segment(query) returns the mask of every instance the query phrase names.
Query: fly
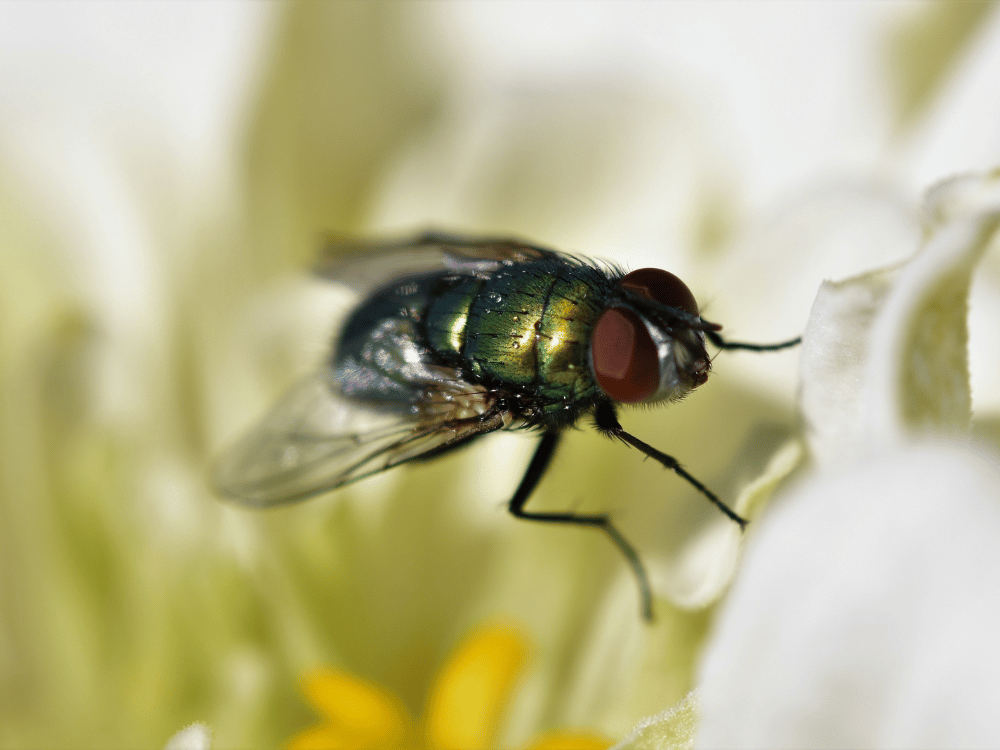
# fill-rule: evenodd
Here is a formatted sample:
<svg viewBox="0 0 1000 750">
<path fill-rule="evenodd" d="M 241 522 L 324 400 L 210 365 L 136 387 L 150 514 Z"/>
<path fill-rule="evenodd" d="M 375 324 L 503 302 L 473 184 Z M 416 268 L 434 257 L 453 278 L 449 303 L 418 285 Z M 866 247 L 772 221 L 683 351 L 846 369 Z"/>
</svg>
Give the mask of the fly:
<svg viewBox="0 0 1000 750">
<path fill-rule="evenodd" d="M 681 280 L 665 270 L 646 268 L 630 272 L 511 239 L 474 238 L 428 233 L 403 242 L 347 242 L 328 248 L 316 269 L 320 276 L 367 288 L 370 294 L 350 314 L 326 363 L 317 374 L 292 389 L 253 430 L 221 457 L 213 476 L 219 493 L 249 506 L 265 507 L 307 499 L 411 461 L 431 459 L 500 429 L 529 428 L 542 435 L 509 506 L 510 514 L 526 520 L 593 527 L 604 532 L 622 553 L 637 579 L 644 618 L 652 620 L 652 595 L 646 572 L 636 550 L 605 514 L 534 512 L 525 506 L 550 464 L 563 431 L 588 415 L 599 432 L 635 448 L 683 478 L 743 529 L 747 523 L 675 460 L 625 431 L 617 419 L 618 406 L 676 401 L 706 381 L 711 367 L 706 341 L 721 349 L 778 350 L 799 344 L 800 339 L 765 345 L 725 341 L 718 332 L 722 327 L 701 317 L 693 294 Z"/>
</svg>

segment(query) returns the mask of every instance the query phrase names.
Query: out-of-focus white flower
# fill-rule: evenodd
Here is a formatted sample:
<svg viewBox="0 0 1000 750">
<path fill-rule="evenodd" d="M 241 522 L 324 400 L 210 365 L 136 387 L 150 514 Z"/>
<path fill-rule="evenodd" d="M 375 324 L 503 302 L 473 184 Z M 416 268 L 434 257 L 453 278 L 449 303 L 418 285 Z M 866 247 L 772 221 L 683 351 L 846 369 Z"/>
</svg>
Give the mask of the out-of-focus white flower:
<svg viewBox="0 0 1000 750">
<path fill-rule="evenodd" d="M 931 189 L 924 204 L 925 238 L 920 250 L 909 262 L 822 287 L 803 344 L 802 409 L 816 470 L 761 520 L 746 549 L 741 572 L 724 606 L 702 668 L 703 719 L 698 740 L 701 747 L 995 747 L 1000 738 L 993 716 L 1000 685 L 1000 648 L 996 639 L 1000 599 L 994 580 L 1000 557 L 1000 455 L 969 440 L 971 398 L 965 352 L 967 301 L 973 269 L 996 239 L 1000 218 L 1000 172 L 960 177 Z"/>
</svg>

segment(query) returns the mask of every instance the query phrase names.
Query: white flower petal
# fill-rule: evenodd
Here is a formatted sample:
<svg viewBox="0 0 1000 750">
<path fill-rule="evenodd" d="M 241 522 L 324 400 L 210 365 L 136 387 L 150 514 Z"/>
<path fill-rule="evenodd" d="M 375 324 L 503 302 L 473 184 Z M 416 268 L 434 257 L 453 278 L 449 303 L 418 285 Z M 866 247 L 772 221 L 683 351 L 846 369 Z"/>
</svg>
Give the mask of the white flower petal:
<svg viewBox="0 0 1000 750">
<path fill-rule="evenodd" d="M 965 176 L 943 183 L 929 191 L 924 209 L 926 236 L 922 247 L 912 260 L 839 282 L 826 282 L 820 289 L 807 326 L 803 344 L 801 404 L 810 448 L 820 467 L 840 466 L 875 449 L 898 443 L 912 428 L 957 429 L 969 425 L 970 395 L 966 350 L 967 334 L 967 299 L 973 270 L 994 237 L 1000 221 L 1000 182 L 996 173 Z"/>
<path fill-rule="evenodd" d="M 1000 505 L 997 498 L 1000 475 L 996 457 L 965 448 L 935 445 L 910 448 L 856 466 L 844 474 L 818 477 L 778 507 L 749 543 L 742 572 L 724 608 L 703 665 L 701 685 L 703 720 L 698 737 L 699 747 L 996 747 L 1000 737 L 995 721 L 995 697 L 1000 694 L 1000 643 L 996 636 L 1000 597 L 994 575 L 1000 567 Z"/>
<path fill-rule="evenodd" d="M 819 289 L 803 338 L 801 358 L 801 380 L 800 401 L 809 446 L 813 457 L 821 468 L 831 468 L 858 459 L 861 449 L 862 383 L 870 349 L 871 327 L 900 271 L 898 265 L 837 282 L 825 281 Z"/>
<path fill-rule="evenodd" d="M 925 203 L 926 240 L 920 252 L 905 266 L 873 328 L 863 399 L 869 447 L 877 447 L 899 439 L 909 429 L 951 429 L 967 427 L 971 409 L 967 356 L 967 302 L 972 273 L 1000 227 L 1000 173 L 967 175 L 940 184 L 929 191 Z"/>
</svg>

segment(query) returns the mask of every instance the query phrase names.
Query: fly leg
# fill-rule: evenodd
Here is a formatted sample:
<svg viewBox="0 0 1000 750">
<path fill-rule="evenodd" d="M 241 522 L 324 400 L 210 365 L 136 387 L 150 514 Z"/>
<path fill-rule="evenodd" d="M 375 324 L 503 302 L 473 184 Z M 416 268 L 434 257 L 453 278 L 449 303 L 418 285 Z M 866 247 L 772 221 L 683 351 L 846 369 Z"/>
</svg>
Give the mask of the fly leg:
<svg viewBox="0 0 1000 750">
<path fill-rule="evenodd" d="M 550 463 L 561 436 L 560 432 L 546 432 L 542 438 L 519 486 L 509 504 L 509 512 L 517 518 L 543 522 L 571 524 L 598 528 L 605 532 L 624 556 L 632 569 L 637 579 L 640 592 L 642 615 L 648 621 L 652 621 L 652 596 L 647 576 L 638 555 L 632 546 L 611 523 L 608 517 L 602 514 L 587 514 L 536 512 L 525 511 L 524 507 L 534 489 L 538 484 Z"/>
<path fill-rule="evenodd" d="M 700 482 L 683 468 L 676 459 L 656 449 L 625 431 L 619 423 L 613 406 L 609 403 L 603 403 L 598 405 L 595 411 L 596 428 L 602 433 L 610 437 L 615 438 L 642 451 L 645 455 L 655 460 L 684 479 L 714 504 L 729 518 L 739 525 L 742 531 L 747 524 L 747 520 L 738 515 Z"/>
</svg>

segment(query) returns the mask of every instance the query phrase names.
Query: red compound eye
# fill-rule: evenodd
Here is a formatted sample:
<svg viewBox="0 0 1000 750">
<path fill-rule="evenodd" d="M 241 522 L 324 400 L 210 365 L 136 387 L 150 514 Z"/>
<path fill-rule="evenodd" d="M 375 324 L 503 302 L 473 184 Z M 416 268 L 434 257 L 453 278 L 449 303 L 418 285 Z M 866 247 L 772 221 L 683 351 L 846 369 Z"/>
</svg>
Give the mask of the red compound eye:
<svg viewBox="0 0 1000 750">
<path fill-rule="evenodd" d="M 650 268 L 644 268 L 628 273 L 619 282 L 621 286 L 656 302 L 683 310 L 695 316 L 699 315 L 697 303 L 694 296 L 688 287 L 676 276 L 662 269 Z"/>
<path fill-rule="evenodd" d="M 634 403 L 644 401 L 657 391 L 660 382 L 659 359 L 656 347 L 646 327 L 638 315 L 629 309 L 612 307 L 602 313 L 594 327 L 591 344 L 593 368 L 598 385 L 613 400 L 623 403 Z"/>
</svg>

